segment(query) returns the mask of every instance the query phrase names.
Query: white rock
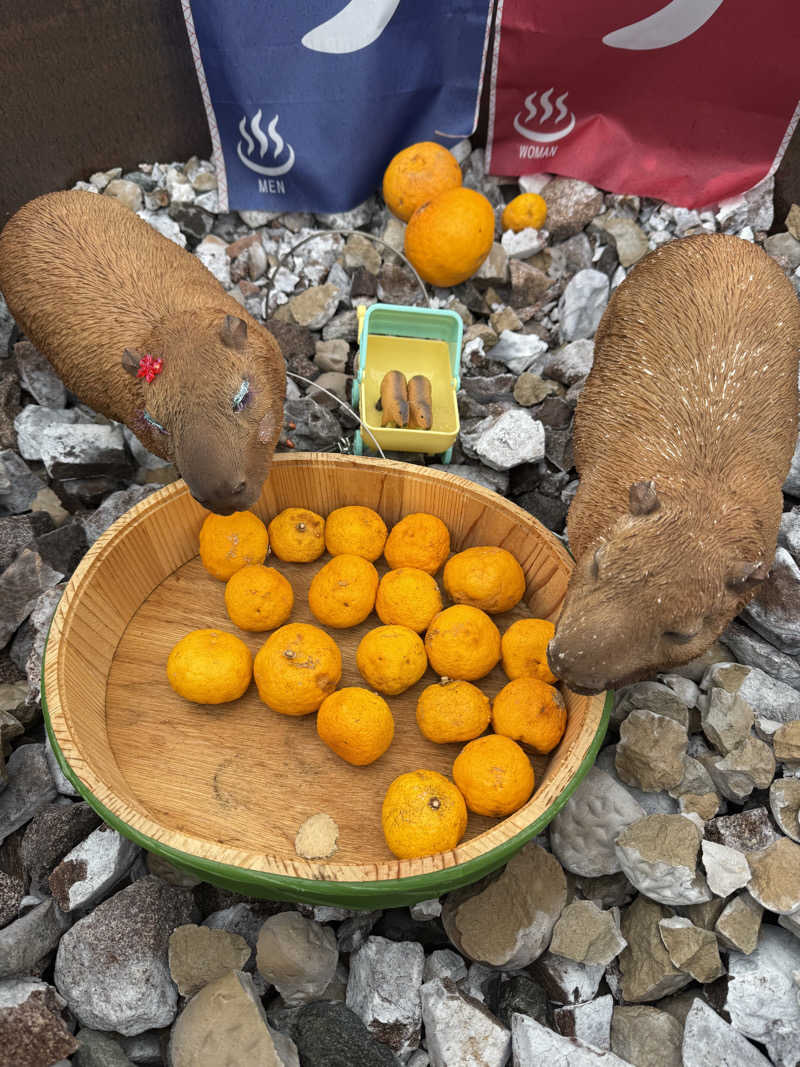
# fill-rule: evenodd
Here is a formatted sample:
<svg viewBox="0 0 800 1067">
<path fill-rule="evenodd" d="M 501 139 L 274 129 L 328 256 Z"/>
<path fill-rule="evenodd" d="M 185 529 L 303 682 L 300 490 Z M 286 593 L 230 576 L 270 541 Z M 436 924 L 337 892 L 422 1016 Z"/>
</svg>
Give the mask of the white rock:
<svg viewBox="0 0 800 1067">
<path fill-rule="evenodd" d="M 70 912 L 93 903 L 108 893 L 130 868 L 139 852 L 138 846 L 109 827 L 102 824 L 66 855 L 50 876 L 50 883 L 53 894 L 62 911 Z"/>
<path fill-rule="evenodd" d="M 51 745 L 49 735 L 45 732 L 45 755 L 49 770 L 58 792 L 60 795 L 69 796 L 80 796 L 77 790 L 68 780 L 61 769 Z"/>
<path fill-rule="evenodd" d="M 617 837 L 625 828 L 645 815 L 643 808 L 631 798 L 627 790 L 607 773 L 593 766 L 550 826 L 551 847 L 554 854 L 568 871 L 587 877 L 596 877 L 615 873 L 621 869 L 614 844 Z"/>
<path fill-rule="evenodd" d="M 715 684 L 736 693 L 750 705 L 757 715 L 762 715 L 770 719 L 787 722 L 800 718 L 800 691 L 785 683 L 779 681 L 760 669 L 729 662 L 717 662 L 710 666 L 703 677 L 700 684 L 703 691 L 707 691 Z"/>
<path fill-rule="evenodd" d="M 704 839 L 701 844 L 703 865 L 705 869 L 709 887 L 714 894 L 721 897 L 727 897 L 747 884 L 751 876 L 750 867 L 744 854 L 738 850 Z"/>
<path fill-rule="evenodd" d="M 640 820 L 622 832 L 616 841 L 616 851 L 622 869 L 633 885 L 651 899 L 670 906 L 699 903 L 711 899 L 712 895 L 703 876 L 697 869 L 697 853 L 703 832 L 685 815 L 652 815 Z"/>
<path fill-rule="evenodd" d="M 505 364 L 511 373 L 519 375 L 527 370 L 533 373 L 541 373 L 547 356 L 548 346 L 546 342 L 535 334 L 526 334 L 503 330 L 497 344 L 492 347 L 487 354 L 490 359 Z"/>
<path fill-rule="evenodd" d="M 197 245 L 194 254 L 222 285 L 226 289 L 231 287 L 230 259 L 227 254 L 227 247 L 225 241 L 215 235 L 210 234 Z"/>
<path fill-rule="evenodd" d="M 410 906 L 410 913 L 413 919 L 424 921 L 438 918 L 442 912 L 442 905 L 440 899 L 436 898 L 422 901 Z"/>
<path fill-rule="evenodd" d="M 569 282 L 559 303 L 560 321 L 560 334 L 562 341 L 566 342 L 593 337 L 608 301 L 609 293 L 609 279 L 603 272 L 593 269 L 586 269 L 578 272 Z"/>
<path fill-rule="evenodd" d="M 361 947 L 351 955 L 349 980 L 347 986 L 346 1005 L 364 1020 L 366 1027 L 402 1057 L 420 1045 L 422 1019 L 420 995 L 425 959 L 423 946 L 416 942 L 397 942 L 374 936 L 367 939 Z"/>
<path fill-rule="evenodd" d="M 553 175 L 546 173 L 536 173 L 538 174 L 524 175 L 519 176 L 518 181 L 521 193 L 533 193 L 540 194 L 545 187 L 552 179 Z"/>
<path fill-rule="evenodd" d="M 554 1014 L 557 1029 L 566 1036 L 574 1038 L 599 1050 L 609 1050 L 611 1046 L 611 1025 L 614 1003 L 613 997 L 609 994 L 588 1002 L 556 1008 Z"/>
<path fill-rule="evenodd" d="M 590 1001 L 595 997 L 605 971 L 604 965 L 582 964 L 547 951 L 532 965 L 530 973 L 545 989 L 550 1000 L 560 1004 L 572 1004 Z"/>
<path fill-rule="evenodd" d="M 683 1043 L 683 1067 L 766 1067 L 770 1067 L 769 1061 L 749 1042 L 702 1000 L 696 998 L 686 1018 Z"/>
<path fill-rule="evenodd" d="M 425 1025 L 426 1041 L 432 1067 L 504 1067 L 508 1060 L 511 1045 L 510 1032 L 476 1000 L 461 993 L 451 981 L 438 978 L 423 985 L 421 991 L 422 1017 Z"/>
<path fill-rule="evenodd" d="M 575 1039 L 562 1036 L 543 1026 L 531 1017 L 516 1013 L 512 1017 L 512 1041 L 513 1067 L 531 1067 L 545 1064 L 549 1067 L 633 1067 L 629 1063 L 609 1051 L 600 1050 Z"/>
<path fill-rule="evenodd" d="M 535 229 L 529 227 L 517 232 L 508 229 L 502 234 L 501 243 L 503 248 L 509 258 L 527 259 L 541 251 L 545 246 L 549 237 L 547 230 L 543 229 Z"/>
<path fill-rule="evenodd" d="M 136 214 L 164 236 L 183 248 L 186 248 L 186 238 L 180 229 L 179 225 L 165 213 L 152 210 L 144 209 L 136 212 Z"/>
<path fill-rule="evenodd" d="M 461 439 L 466 451 L 472 451 L 481 462 L 495 471 L 505 471 L 524 463 L 533 463 L 545 457 L 545 433 L 543 423 L 533 418 L 525 409 L 513 408 L 496 417 L 491 416 L 481 422 L 470 435 L 462 433 Z"/>
<path fill-rule="evenodd" d="M 460 983 L 468 978 L 468 969 L 462 957 L 457 953 L 449 949 L 441 949 L 433 951 L 425 960 L 423 975 L 423 982 L 429 982 L 439 978 L 448 978 L 455 983 Z"/>
<path fill-rule="evenodd" d="M 276 914 L 265 921 L 259 934 L 257 946 L 257 967 L 260 974 L 275 987 L 287 1005 L 292 1008 L 318 999 L 327 987 L 335 974 L 338 961 L 338 951 L 335 934 L 331 929 L 304 917 L 297 912 L 289 911 Z"/>
<path fill-rule="evenodd" d="M 772 1061 L 779 1067 L 794 1067 L 800 1057 L 800 1004 L 791 974 L 800 967 L 800 942 L 785 930 L 765 924 L 762 928 L 758 946 L 752 954 L 746 955 L 733 951 L 729 954 L 727 995 L 724 1007 L 729 1014 L 735 1030 L 765 1045 Z"/>
<path fill-rule="evenodd" d="M 41 459 L 41 433 L 46 426 L 57 423 L 64 424 L 74 424 L 79 421 L 84 421 L 76 408 L 55 409 L 28 403 L 14 420 L 14 426 L 17 436 L 17 450 L 24 459 L 34 460 Z"/>
</svg>

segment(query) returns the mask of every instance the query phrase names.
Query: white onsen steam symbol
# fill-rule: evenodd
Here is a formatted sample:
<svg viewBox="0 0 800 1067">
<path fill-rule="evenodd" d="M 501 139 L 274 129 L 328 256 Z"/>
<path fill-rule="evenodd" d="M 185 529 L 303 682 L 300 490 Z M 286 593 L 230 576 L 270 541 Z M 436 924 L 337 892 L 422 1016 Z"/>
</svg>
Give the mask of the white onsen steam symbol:
<svg viewBox="0 0 800 1067">
<path fill-rule="evenodd" d="M 673 45 L 692 35 L 706 23 L 721 5 L 724 0 L 674 0 L 650 16 L 608 34 L 602 38 L 602 42 L 609 47 L 631 50 L 653 50 Z"/>
<path fill-rule="evenodd" d="M 537 109 L 534 102 L 536 90 L 526 98 L 525 103 L 528 112 L 525 120 L 521 120 L 521 112 L 517 113 L 513 121 L 514 127 L 519 134 L 531 141 L 548 143 L 560 140 L 569 134 L 575 126 L 575 118 L 574 113 L 568 111 L 564 104 L 568 91 L 560 95 L 556 100 L 557 116 L 555 120 L 555 124 L 561 123 L 569 113 L 570 117 L 568 124 L 562 129 L 549 133 L 531 129 L 523 123 L 533 122 L 537 113 Z M 540 101 L 543 111 L 539 119 L 540 125 L 549 119 L 554 109 L 549 100 L 554 90 L 552 87 L 540 95 Z"/>
<path fill-rule="evenodd" d="M 370 45 L 379 37 L 394 14 L 401 0 L 349 0 L 351 1 L 334 16 L 306 33 L 301 40 L 302 45 L 310 50 L 331 54 L 345 54 L 358 51 Z"/>
<path fill-rule="evenodd" d="M 272 166 L 265 166 L 256 162 L 250 158 L 255 150 L 255 143 L 248 133 L 246 126 L 246 116 L 242 117 L 239 126 L 239 132 L 247 143 L 247 156 L 243 153 L 241 141 L 237 142 L 237 153 L 241 161 L 250 169 L 262 175 L 274 177 L 287 173 L 292 167 L 295 161 L 295 154 L 291 145 L 286 144 L 276 128 L 279 117 L 277 113 L 267 127 L 267 131 L 274 145 L 274 158 L 277 159 L 286 146 L 288 153 L 288 160 L 283 164 Z M 263 158 L 269 147 L 269 142 L 260 125 L 262 112 L 260 108 L 253 117 L 250 123 L 250 128 L 260 147 L 259 158 Z"/>
</svg>

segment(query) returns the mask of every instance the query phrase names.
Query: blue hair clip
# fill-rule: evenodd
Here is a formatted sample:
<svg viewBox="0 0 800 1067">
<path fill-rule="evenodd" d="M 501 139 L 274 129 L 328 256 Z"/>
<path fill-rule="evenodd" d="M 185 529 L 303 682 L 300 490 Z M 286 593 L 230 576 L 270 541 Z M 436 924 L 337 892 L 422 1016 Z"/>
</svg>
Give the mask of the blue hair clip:
<svg viewBox="0 0 800 1067">
<path fill-rule="evenodd" d="M 240 410 L 249 391 L 249 380 L 243 380 L 240 387 L 233 400 L 233 409 L 236 411 Z"/>
<path fill-rule="evenodd" d="M 145 421 L 147 422 L 163 434 L 168 434 L 169 432 L 159 423 L 145 410 L 142 414 Z"/>
</svg>

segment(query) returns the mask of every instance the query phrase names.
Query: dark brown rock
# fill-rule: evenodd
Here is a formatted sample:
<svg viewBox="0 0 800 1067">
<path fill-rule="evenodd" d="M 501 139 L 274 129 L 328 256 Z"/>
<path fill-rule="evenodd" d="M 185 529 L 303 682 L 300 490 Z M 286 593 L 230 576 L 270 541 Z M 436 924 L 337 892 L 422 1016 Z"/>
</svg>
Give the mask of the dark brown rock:
<svg viewBox="0 0 800 1067">
<path fill-rule="evenodd" d="M 34 990 L 24 1002 L 0 1011 L 0 1062 L 11 1067 L 43 1067 L 64 1059 L 77 1050 L 78 1044 L 61 1019 L 54 991 L 48 987 L 46 991 Z"/>
<path fill-rule="evenodd" d="M 34 816 L 26 828 L 21 847 L 22 858 L 26 874 L 33 887 L 45 887 L 49 874 L 64 856 L 100 824 L 100 818 L 86 802 L 65 805 L 52 804 Z"/>
<path fill-rule="evenodd" d="M 0 928 L 5 926 L 17 917 L 19 905 L 24 895 L 25 889 L 23 880 L 0 871 Z"/>
</svg>

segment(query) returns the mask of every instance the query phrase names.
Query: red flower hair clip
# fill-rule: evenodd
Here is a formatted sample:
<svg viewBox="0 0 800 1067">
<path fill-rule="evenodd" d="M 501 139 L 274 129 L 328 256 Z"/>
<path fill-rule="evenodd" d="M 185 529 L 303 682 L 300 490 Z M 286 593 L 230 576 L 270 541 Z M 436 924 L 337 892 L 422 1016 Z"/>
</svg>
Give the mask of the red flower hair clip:
<svg viewBox="0 0 800 1067">
<path fill-rule="evenodd" d="M 155 358 L 150 354 L 146 354 L 140 358 L 137 376 L 138 378 L 144 377 L 148 384 L 152 382 L 155 376 L 161 373 L 163 368 L 163 360 L 161 357 Z"/>
</svg>

